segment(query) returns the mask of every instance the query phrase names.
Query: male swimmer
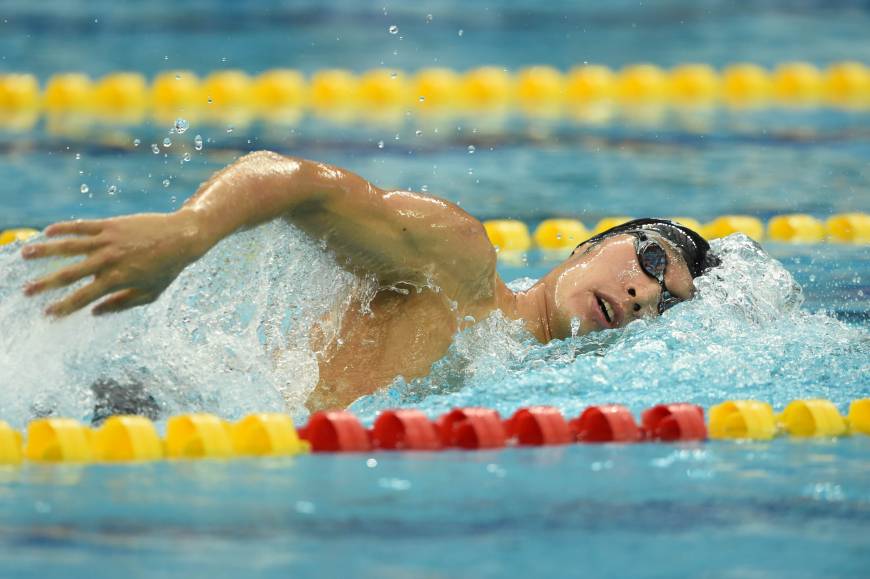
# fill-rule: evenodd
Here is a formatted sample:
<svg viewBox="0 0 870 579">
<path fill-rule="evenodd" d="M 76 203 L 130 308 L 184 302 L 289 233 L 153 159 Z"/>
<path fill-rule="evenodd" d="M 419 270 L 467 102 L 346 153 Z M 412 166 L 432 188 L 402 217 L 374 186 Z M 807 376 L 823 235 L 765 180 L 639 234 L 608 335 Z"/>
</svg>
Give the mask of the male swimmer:
<svg viewBox="0 0 870 579">
<path fill-rule="evenodd" d="M 230 234 L 280 217 L 327 245 L 340 266 L 361 277 L 375 277 L 379 289 L 367 309 L 356 303 L 343 317 L 339 340 L 327 343 L 316 325 L 311 334 L 312 349 L 318 353 L 319 382 L 308 402 L 309 410 L 343 407 L 402 376 L 408 380 L 428 374 L 431 365 L 445 354 L 456 331 L 465 326 L 468 315 L 479 321 L 498 309 L 508 318 L 519 319 L 540 342 L 625 325 L 637 318 L 660 315 L 667 308 L 694 295 L 693 279 L 718 262 L 701 235 L 667 220 L 639 219 L 607 231 L 581 244 L 568 258 L 526 291 L 511 292 L 496 272 L 496 253 L 480 222 L 454 204 L 436 197 L 408 191 L 385 191 L 342 168 L 267 152 L 254 152 L 216 173 L 176 213 L 140 214 L 97 220 L 81 220 L 52 224 L 44 232 L 51 240 L 26 246 L 21 253 L 28 259 L 56 256 L 84 256 L 81 261 L 26 284 L 25 293 L 31 296 L 91 277 L 90 282 L 47 307 L 46 314 L 63 317 L 103 298 L 92 310 L 95 315 L 116 312 L 154 301 L 182 270 Z"/>
</svg>

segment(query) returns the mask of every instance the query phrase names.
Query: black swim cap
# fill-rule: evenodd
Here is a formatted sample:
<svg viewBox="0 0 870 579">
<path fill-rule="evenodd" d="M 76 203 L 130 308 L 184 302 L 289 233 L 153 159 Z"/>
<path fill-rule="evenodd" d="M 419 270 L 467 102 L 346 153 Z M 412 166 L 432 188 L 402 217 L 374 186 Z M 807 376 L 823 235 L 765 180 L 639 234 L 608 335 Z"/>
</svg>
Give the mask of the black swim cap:
<svg viewBox="0 0 870 579">
<path fill-rule="evenodd" d="M 673 244 L 680 252 L 693 278 L 699 277 L 707 270 L 720 264 L 720 260 L 711 252 L 708 242 L 698 233 L 684 226 L 669 220 L 653 218 L 642 218 L 633 220 L 609 229 L 592 237 L 577 246 L 574 251 L 586 244 L 599 242 L 607 238 L 620 234 L 644 231 L 653 231 Z"/>
</svg>

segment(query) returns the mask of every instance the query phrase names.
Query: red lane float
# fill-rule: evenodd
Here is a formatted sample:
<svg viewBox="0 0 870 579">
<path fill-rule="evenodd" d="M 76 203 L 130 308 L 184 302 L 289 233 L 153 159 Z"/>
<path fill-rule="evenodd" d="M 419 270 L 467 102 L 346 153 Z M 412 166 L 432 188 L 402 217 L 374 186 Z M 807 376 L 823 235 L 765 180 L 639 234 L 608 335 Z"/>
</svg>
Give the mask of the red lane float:
<svg viewBox="0 0 870 579">
<path fill-rule="evenodd" d="M 310 443 L 312 452 L 365 452 L 372 449 L 368 433 L 356 417 L 348 411 L 322 411 L 312 415 L 306 427 L 299 432 L 301 438 L 306 440 Z"/>
<path fill-rule="evenodd" d="M 383 411 L 375 421 L 371 433 L 373 446 L 378 449 L 391 450 L 438 450 L 442 448 L 442 444 L 435 426 L 422 411 L 411 409 L 398 409 Z"/>
<path fill-rule="evenodd" d="M 684 403 L 664 404 L 655 406 L 643 412 L 642 417 L 643 428 L 648 439 L 663 441 L 680 441 L 703 440 L 707 439 L 707 431 L 705 423 L 703 410 L 700 406 Z"/>
<path fill-rule="evenodd" d="M 626 407 L 614 404 L 587 407 L 580 416 L 569 423 L 578 441 L 589 443 L 598 443 L 615 442 L 630 443 L 642 440 L 643 435 L 632 414 Z"/>
<path fill-rule="evenodd" d="M 515 439 L 518 445 L 526 446 L 558 445 L 572 443 L 574 439 L 568 424 L 557 408 L 546 406 L 533 406 L 517 410 L 511 418 L 504 423 L 508 436 Z"/>
<path fill-rule="evenodd" d="M 446 447 L 456 447 L 466 449 L 500 448 L 505 446 L 507 437 L 501 420 L 496 410 L 481 408 L 457 408 L 439 418 L 437 424 L 442 444 Z"/>
</svg>

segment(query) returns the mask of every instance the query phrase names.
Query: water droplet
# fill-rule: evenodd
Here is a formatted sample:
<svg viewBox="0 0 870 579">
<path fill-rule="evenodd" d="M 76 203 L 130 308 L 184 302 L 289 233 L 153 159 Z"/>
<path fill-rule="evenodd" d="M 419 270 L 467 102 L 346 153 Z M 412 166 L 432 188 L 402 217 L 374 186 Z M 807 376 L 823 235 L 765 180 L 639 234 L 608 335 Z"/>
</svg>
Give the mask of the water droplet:
<svg viewBox="0 0 870 579">
<path fill-rule="evenodd" d="M 109 186 L 107 191 L 108 193 L 108 195 L 113 196 L 117 191 L 117 187 L 114 185 L 110 185 L 112 186 Z"/>
<path fill-rule="evenodd" d="M 397 72 L 393 71 L 390 73 L 390 77 L 393 79 L 397 78 L 398 74 Z"/>
<path fill-rule="evenodd" d="M 182 134 L 188 129 L 189 125 L 188 120 L 181 118 L 176 119 L 174 127 L 178 134 Z"/>
<path fill-rule="evenodd" d="M 186 162 L 190 161 L 191 159 L 191 155 L 189 152 L 185 152 L 183 156 L 183 161 Z"/>
<path fill-rule="evenodd" d="M 194 139 L 194 146 L 195 150 L 200 151 L 203 149 L 203 140 L 201 136 L 202 135 L 197 134 Z"/>
<path fill-rule="evenodd" d="M 476 323 L 476 318 L 470 315 L 467 315 L 464 317 L 464 321 L 468 323 Z"/>
<path fill-rule="evenodd" d="M 473 145 L 469 145 L 467 148 L 468 154 L 474 154 L 476 150 L 475 146 Z"/>
<path fill-rule="evenodd" d="M 463 29 L 459 29 L 458 32 L 458 36 L 461 37 L 463 36 L 464 32 L 464 30 Z"/>
<path fill-rule="evenodd" d="M 76 152 L 75 157 L 76 160 L 80 160 L 81 158 L 81 154 Z"/>
<path fill-rule="evenodd" d="M 233 132 L 234 128 L 232 126 L 228 126 L 230 127 L 227 127 L 226 131 L 228 134 Z"/>
<path fill-rule="evenodd" d="M 80 191 L 84 194 L 89 192 L 89 187 L 87 184 L 83 183 L 82 183 L 80 187 Z"/>
<path fill-rule="evenodd" d="M 401 134 L 397 133 L 394 138 L 394 140 L 399 141 L 400 139 L 400 135 Z"/>
<path fill-rule="evenodd" d="M 425 97 L 422 95 L 420 95 L 418 100 L 421 102 L 424 102 L 425 101 Z"/>
<path fill-rule="evenodd" d="M 398 33 L 399 30 L 397 26 L 395 25 L 391 25 L 390 27 L 389 25 L 388 31 L 389 33 L 394 35 Z"/>
<path fill-rule="evenodd" d="M 473 168 L 469 168 L 468 171 L 468 175 L 473 175 Z"/>
<path fill-rule="evenodd" d="M 213 99 L 210 97 L 207 98 L 207 103 L 210 104 L 214 103 L 213 102 Z"/>
<path fill-rule="evenodd" d="M 419 129 L 418 128 L 415 132 L 416 137 L 417 136 L 421 136 L 423 133 L 423 131 Z"/>
<path fill-rule="evenodd" d="M 421 187 L 421 191 L 424 192 L 428 192 L 428 186 L 426 185 L 422 185 Z"/>
<path fill-rule="evenodd" d="M 168 137 L 167 137 L 163 139 L 163 146 L 166 147 L 170 147 L 172 143 L 171 139 Z"/>
<path fill-rule="evenodd" d="M 385 144 L 383 140 L 379 140 L 377 144 L 377 145 L 379 149 L 383 149 Z"/>
<path fill-rule="evenodd" d="M 426 22 L 429 23 L 433 21 L 433 13 L 432 15 L 431 13 L 426 15 Z"/>
<path fill-rule="evenodd" d="M 182 75 L 180 74 L 176 74 L 175 78 L 176 80 L 180 80 L 182 77 Z"/>
<path fill-rule="evenodd" d="M 168 179 L 164 179 L 162 182 L 164 188 L 168 188 L 170 184 L 170 180 Z"/>
<path fill-rule="evenodd" d="M 152 144 L 151 147 L 152 152 L 155 154 L 159 154 L 160 152 L 159 146 L 156 144 Z"/>
<path fill-rule="evenodd" d="M 366 462 L 366 466 L 369 468 L 373 468 L 377 467 L 378 463 L 377 459 L 372 458 L 368 458 Z"/>
<path fill-rule="evenodd" d="M 572 317 L 570 324 L 570 331 L 572 337 L 577 337 L 580 332 L 582 323 L 580 319 L 576 317 Z"/>
<path fill-rule="evenodd" d="M 133 142 L 134 147 L 138 147 L 141 143 L 140 139 L 136 138 Z"/>
</svg>

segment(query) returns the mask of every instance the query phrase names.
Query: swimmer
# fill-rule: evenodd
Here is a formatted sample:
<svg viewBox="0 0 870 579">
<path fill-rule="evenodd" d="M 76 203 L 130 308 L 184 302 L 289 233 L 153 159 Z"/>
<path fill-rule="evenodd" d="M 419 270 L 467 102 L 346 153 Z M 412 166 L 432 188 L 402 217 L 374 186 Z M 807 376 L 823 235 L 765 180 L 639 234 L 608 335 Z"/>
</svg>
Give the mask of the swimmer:
<svg viewBox="0 0 870 579">
<path fill-rule="evenodd" d="M 480 222 L 451 202 L 418 192 L 382 190 L 349 171 L 326 164 L 263 152 L 250 153 L 212 176 L 177 212 L 61 222 L 44 230 L 50 240 L 25 246 L 21 253 L 26 260 L 54 256 L 84 256 L 83 260 L 28 283 L 23 290 L 30 296 L 92 278 L 87 284 L 48 306 L 46 315 L 63 317 L 96 302 L 91 312 L 98 316 L 153 302 L 187 266 L 206 254 L 218 241 L 234 233 L 280 217 L 325 244 L 341 266 L 358 276 L 377 279 L 378 290 L 370 304 L 353 303 L 341 321 L 340 340 L 326 340 L 324 331 L 316 324 L 310 335 L 311 350 L 318 353 L 319 381 L 307 404 L 310 410 L 345 407 L 353 401 L 391 383 L 399 374 L 409 380 L 428 374 L 432 364 L 445 355 L 457 331 L 499 309 L 509 319 L 519 319 L 540 342 L 626 325 L 637 318 L 657 316 L 670 307 L 694 296 L 693 280 L 718 262 L 704 239 L 689 229 L 665 220 L 641 219 L 613 228 L 579 245 L 568 258 L 526 291 L 512 292 L 496 273 L 496 253 Z"/>
</svg>

